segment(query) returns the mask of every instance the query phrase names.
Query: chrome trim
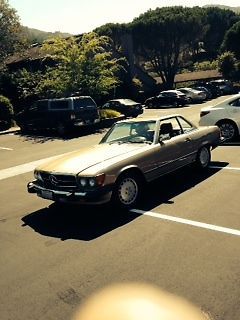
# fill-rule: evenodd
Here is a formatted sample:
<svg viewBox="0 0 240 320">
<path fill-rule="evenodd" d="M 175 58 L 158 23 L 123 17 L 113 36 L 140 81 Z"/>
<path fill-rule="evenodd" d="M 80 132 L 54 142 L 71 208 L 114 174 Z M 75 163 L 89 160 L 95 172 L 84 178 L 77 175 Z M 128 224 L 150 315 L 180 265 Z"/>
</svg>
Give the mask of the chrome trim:
<svg viewBox="0 0 240 320">
<path fill-rule="evenodd" d="M 78 192 L 74 193 L 76 192 L 70 192 L 55 190 L 45 188 L 35 184 L 32 181 L 32 187 L 33 185 L 36 189 L 49 191 L 54 193 L 55 194 L 64 195 L 68 196 L 73 195 L 85 196 L 86 195 L 86 191 L 85 193 Z"/>
</svg>

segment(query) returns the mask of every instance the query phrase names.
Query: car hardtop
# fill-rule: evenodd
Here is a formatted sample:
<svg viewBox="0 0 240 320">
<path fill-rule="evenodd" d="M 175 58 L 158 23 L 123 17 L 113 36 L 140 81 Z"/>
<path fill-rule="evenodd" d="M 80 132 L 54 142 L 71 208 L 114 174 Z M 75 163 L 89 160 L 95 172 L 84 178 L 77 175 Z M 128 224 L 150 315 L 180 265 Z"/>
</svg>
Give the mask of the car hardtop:
<svg viewBox="0 0 240 320">
<path fill-rule="evenodd" d="M 184 96 L 184 95 L 181 91 L 177 90 L 164 90 L 166 91 L 161 91 L 160 94 L 168 94 L 174 96 L 179 96 L 177 95 Z"/>
<path fill-rule="evenodd" d="M 70 109 L 73 105 L 74 108 L 74 104 L 71 104 L 69 105 L 68 102 L 71 101 L 73 103 L 77 102 L 83 105 L 81 106 L 84 107 L 88 105 L 95 106 L 97 107 L 95 101 L 89 96 L 72 96 L 70 97 L 55 98 L 45 99 L 41 99 L 34 102 L 33 105 L 41 107 L 48 107 L 49 111 L 50 110 L 58 109 L 56 106 L 52 107 L 53 103 L 58 103 L 67 102 L 67 103 L 66 105 L 62 105 L 59 109 L 69 109 L 70 106 Z"/>
<path fill-rule="evenodd" d="M 131 99 L 124 98 L 122 99 L 114 99 L 107 101 L 110 102 L 120 102 L 121 104 L 130 105 L 140 104 L 140 103 L 135 101 Z"/>
</svg>

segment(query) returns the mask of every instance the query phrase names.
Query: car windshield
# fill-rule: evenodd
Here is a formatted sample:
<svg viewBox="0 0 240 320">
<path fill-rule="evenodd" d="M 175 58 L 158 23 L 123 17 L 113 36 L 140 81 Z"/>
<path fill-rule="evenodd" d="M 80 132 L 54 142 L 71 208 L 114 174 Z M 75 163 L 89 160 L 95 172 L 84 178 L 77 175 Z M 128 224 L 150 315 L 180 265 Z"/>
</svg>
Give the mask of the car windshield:
<svg viewBox="0 0 240 320">
<path fill-rule="evenodd" d="M 156 121 L 152 120 L 150 121 L 146 121 L 122 122 L 116 123 L 106 134 L 99 143 L 107 143 L 111 144 L 115 143 L 119 144 L 126 143 L 146 143 L 150 144 L 153 143 L 153 140 L 156 127 Z"/>
</svg>

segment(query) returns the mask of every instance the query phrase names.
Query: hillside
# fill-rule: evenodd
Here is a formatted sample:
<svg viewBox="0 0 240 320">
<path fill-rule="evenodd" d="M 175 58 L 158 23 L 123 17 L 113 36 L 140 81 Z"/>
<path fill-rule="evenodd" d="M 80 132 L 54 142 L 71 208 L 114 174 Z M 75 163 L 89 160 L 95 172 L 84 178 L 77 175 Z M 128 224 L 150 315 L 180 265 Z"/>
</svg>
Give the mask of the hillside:
<svg viewBox="0 0 240 320">
<path fill-rule="evenodd" d="M 236 13 L 240 14 L 240 6 L 236 7 L 234 7 L 223 5 L 219 5 L 215 4 L 217 5 L 207 5 L 203 6 L 204 8 L 209 7 L 217 7 L 221 9 L 230 10 L 234 11 Z"/>
<path fill-rule="evenodd" d="M 47 32 L 36 29 L 30 28 L 23 26 L 23 31 L 24 35 L 32 44 L 35 43 L 41 43 L 45 40 L 49 38 L 57 37 L 61 37 L 65 38 L 71 36 L 71 34 L 67 33 L 56 32 L 52 33 L 53 32 Z"/>
</svg>

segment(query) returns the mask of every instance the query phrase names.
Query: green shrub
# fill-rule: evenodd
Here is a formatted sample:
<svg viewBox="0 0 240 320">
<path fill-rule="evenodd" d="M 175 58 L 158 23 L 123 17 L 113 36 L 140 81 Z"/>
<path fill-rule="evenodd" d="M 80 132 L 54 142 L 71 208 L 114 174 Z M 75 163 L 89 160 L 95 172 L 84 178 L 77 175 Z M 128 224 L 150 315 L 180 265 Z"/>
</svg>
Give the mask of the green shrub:
<svg viewBox="0 0 240 320">
<path fill-rule="evenodd" d="M 195 71 L 199 71 L 216 70 L 218 67 L 218 61 L 216 60 L 212 61 L 208 61 L 198 62 L 194 63 L 194 69 Z"/>
<path fill-rule="evenodd" d="M 118 112 L 118 111 L 110 109 L 106 110 L 107 109 L 101 109 L 99 110 L 100 114 L 100 118 L 102 119 L 106 119 L 118 117 L 122 114 Z"/>
<path fill-rule="evenodd" d="M 0 95 L 0 127 L 1 129 L 5 129 L 9 128 L 12 124 L 13 120 L 13 107 L 10 101 L 7 97 Z"/>
</svg>

